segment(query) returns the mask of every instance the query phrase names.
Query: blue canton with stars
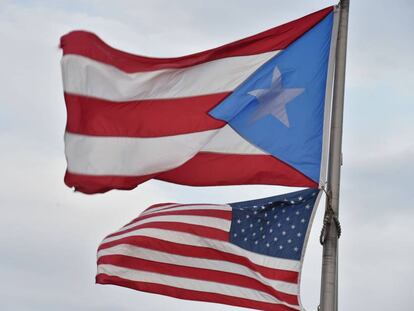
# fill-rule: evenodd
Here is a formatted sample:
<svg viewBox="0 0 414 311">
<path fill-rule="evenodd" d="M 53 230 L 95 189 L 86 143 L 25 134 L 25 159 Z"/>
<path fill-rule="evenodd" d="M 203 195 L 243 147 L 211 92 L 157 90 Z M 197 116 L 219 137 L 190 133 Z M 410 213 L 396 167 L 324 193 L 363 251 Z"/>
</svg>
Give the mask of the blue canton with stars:
<svg viewBox="0 0 414 311">
<path fill-rule="evenodd" d="M 296 260 L 300 260 L 310 221 L 312 216 L 319 190 L 317 189 L 308 189 L 287 194 L 256 200 L 235 203 L 231 203 L 232 211 L 232 222 L 230 232 L 230 242 L 250 251 L 274 257 Z"/>
</svg>

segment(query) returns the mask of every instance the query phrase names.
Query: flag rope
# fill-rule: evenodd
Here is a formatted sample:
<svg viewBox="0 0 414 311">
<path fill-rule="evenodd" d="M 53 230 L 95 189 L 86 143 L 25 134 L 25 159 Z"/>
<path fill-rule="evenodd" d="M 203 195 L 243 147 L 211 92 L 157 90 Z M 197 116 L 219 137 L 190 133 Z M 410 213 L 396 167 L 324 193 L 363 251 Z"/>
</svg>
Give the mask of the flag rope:
<svg viewBox="0 0 414 311">
<path fill-rule="evenodd" d="M 336 227 L 336 229 L 338 240 L 341 236 L 342 232 L 342 228 L 338 217 L 332 207 L 332 200 L 330 192 L 326 190 L 326 189 L 323 185 L 321 188 L 324 192 L 326 194 L 327 202 L 327 208 L 326 208 L 322 227 L 319 239 L 321 245 L 324 245 L 326 237 L 327 231 L 327 227 L 332 223 L 332 219 Z"/>
</svg>

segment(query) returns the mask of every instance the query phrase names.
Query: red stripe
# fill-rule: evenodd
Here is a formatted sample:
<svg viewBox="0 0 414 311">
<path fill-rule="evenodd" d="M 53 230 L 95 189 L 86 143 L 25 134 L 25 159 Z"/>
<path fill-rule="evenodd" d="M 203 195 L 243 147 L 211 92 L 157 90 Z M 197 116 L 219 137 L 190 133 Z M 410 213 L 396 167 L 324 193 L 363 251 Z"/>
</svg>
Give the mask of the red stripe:
<svg viewBox="0 0 414 311">
<path fill-rule="evenodd" d="M 266 293 L 280 300 L 293 305 L 298 305 L 298 299 L 296 295 L 287 294 L 276 290 L 272 287 L 264 284 L 253 278 L 233 273 L 201 268 L 189 267 L 185 266 L 152 261 L 123 255 L 107 255 L 99 258 L 97 264 L 108 264 L 131 269 L 179 277 L 221 283 L 252 289 Z"/>
<path fill-rule="evenodd" d="M 261 310 L 278 311 L 296 311 L 298 310 L 282 305 L 255 301 L 248 299 L 219 294 L 183 289 L 175 287 L 145 282 L 133 281 L 114 276 L 110 276 L 105 274 L 98 274 L 96 277 L 96 283 L 101 284 L 109 284 L 121 286 L 141 291 L 159 294 L 182 299 L 208 302 L 212 302 L 236 306 Z"/>
<path fill-rule="evenodd" d="M 207 203 L 191 204 L 175 204 L 176 205 L 163 208 L 161 208 L 155 212 L 162 211 L 163 211 L 172 209 L 182 207 L 199 206 L 209 206 L 214 207 L 212 206 L 219 207 L 223 207 L 223 205 L 221 204 L 211 204 Z M 151 209 L 156 208 L 152 206 L 151 207 L 146 209 L 144 212 L 152 212 Z M 169 204 L 173 204 L 175 203 L 171 203 Z"/>
<path fill-rule="evenodd" d="M 126 233 L 145 228 L 154 228 L 175 231 L 181 232 L 188 233 L 202 237 L 223 241 L 229 241 L 229 232 L 215 228 L 207 227 L 207 226 L 176 222 L 158 222 L 154 221 L 149 223 L 141 224 L 125 230 L 123 231 L 116 232 L 105 237 L 108 238 L 121 235 Z M 136 236 L 132 238 L 137 238 Z"/>
<path fill-rule="evenodd" d="M 152 178 L 179 184 L 194 186 L 211 186 L 226 185 L 259 184 L 317 188 L 318 184 L 290 166 L 270 155 L 246 155 L 224 154 L 201 152 L 181 166 L 170 171 L 142 176 L 107 176 L 85 175 L 72 173 L 67 171 L 65 177 L 65 182 L 68 187 L 74 187 L 76 191 L 90 194 L 95 193 L 103 193 L 113 189 L 126 190 L 130 190 L 142 183 Z"/>
<path fill-rule="evenodd" d="M 148 218 L 161 216 L 168 215 L 181 215 L 200 216 L 218 218 L 227 220 L 231 220 L 232 218 L 232 214 L 230 210 L 222 210 L 200 209 L 192 209 L 194 210 L 188 209 L 190 210 L 182 210 L 174 211 L 176 210 L 169 211 L 165 211 L 155 212 L 148 214 L 139 216 L 136 220 L 137 221 L 143 220 Z"/>
<path fill-rule="evenodd" d="M 200 206 L 206 206 L 204 205 L 215 206 L 221 206 L 223 205 L 211 204 L 176 204 L 175 202 L 174 206 L 173 206 L 162 208 L 156 211 L 155 212 L 156 213 L 169 210 L 174 209 L 178 207 Z M 155 213 L 154 212 L 150 210 L 158 206 L 152 206 L 148 208 L 147 208 L 144 212 L 137 217 L 132 220 L 124 226 L 123 227 L 123 228 L 128 226 L 132 224 L 142 217 L 144 215 L 142 214 L 146 212 L 149 214 Z M 172 204 L 174 203 L 170 203 L 168 204 Z"/>
<path fill-rule="evenodd" d="M 318 184 L 292 167 L 270 155 L 247 155 L 225 154 L 201 152 L 178 168 L 160 174 L 155 177 L 157 179 L 180 184 L 195 186 L 254 184 L 262 184 L 317 188 Z"/>
<path fill-rule="evenodd" d="M 112 48 L 95 35 L 91 33 L 83 31 L 77 31 L 71 32 L 61 37 L 60 45 L 63 50 L 64 55 L 71 54 L 75 54 L 82 55 L 101 62 L 112 65 L 126 72 L 150 71 L 168 68 L 182 68 L 226 57 L 249 55 L 278 50 L 286 48 L 290 44 L 319 22 L 333 10 L 333 7 L 329 7 L 283 25 L 268 30 L 250 37 L 216 48 L 198 53 L 181 57 L 173 58 L 154 58 L 135 55 Z"/>
<path fill-rule="evenodd" d="M 156 208 L 160 207 L 174 204 L 175 205 L 179 205 L 176 203 L 172 202 L 169 202 L 165 203 L 160 203 L 152 205 L 143 211 L 145 212 L 150 210 Z"/>
<path fill-rule="evenodd" d="M 211 109 L 223 100 L 230 93 L 224 93 L 183 98 L 163 100 L 148 100 L 125 102 L 113 102 L 105 100 L 69 94 L 65 93 L 65 98 L 67 110 L 67 125 L 66 130 L 72 133 L 97 136 L 143 137 L 155 137 L 184 134 L 215 129 L 223 127 L 226 123 L 211 117 L 208 113 Z"/>
<path fill-rule="evenodd" d="M 298 283 L 298 272 L 272 268 L 267 267 L 256 264 L 250 261 L 248 258 L 219 250 L 211 248 L 205 247 L 186 245 L 162 240 L 155 238 L 140 236 L 132 236 L 101 244 L 98 250 L 105 249 L 116 245 L 127 244 L 159 251 L 172 254 L 206 259 L 226 261 L 242 265 L 270 279 L 283 281 L 296 284 Z"/>
<path fill-rule="evenodd" d="M 163 206 L 168 205 L 174 204 L 170 208 L 176 207 L 185 206 L 185 205 L 174 203 L 165 203 L 163 204 L 156 204 L 152 206 L 149 207 L 143 211 L 140 215 L 129 222 L 125 225 L 124 224 L 123 228 L 126 227 L 135 222 L 141 217 L 142 213 L 149 212 L 151 212 L 152 209 Z M 169 208 L 167 207 L 165 208 L 165 209 Z M 164 209 L 163 207 L 163 209 L 160 210 L 164 210 Z"/>
<path fill-rule="evenodd" d="M 88 194 L 103 193 L 114 189 L 125 190 L 131 190 L 135 188 L 140 184 L 155 177 L 157 174 L 153 174 L 133 177 L 129 176 L 102 176 L 78 174 L 72 173 L 67 170 L 64 179 L 65 184 L 69 187 L 74 187 L 75 191 L 77 191 Z"/>
</svg>

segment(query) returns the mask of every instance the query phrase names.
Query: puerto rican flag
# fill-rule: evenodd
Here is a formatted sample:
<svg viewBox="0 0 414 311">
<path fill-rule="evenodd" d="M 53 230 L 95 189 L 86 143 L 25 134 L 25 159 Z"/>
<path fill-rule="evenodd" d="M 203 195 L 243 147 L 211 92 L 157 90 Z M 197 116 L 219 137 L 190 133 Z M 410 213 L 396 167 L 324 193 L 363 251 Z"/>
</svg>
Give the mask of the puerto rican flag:
<svg viewBox="0 0 414 311">
<path fill-rule="evenodd" d="M 112 189 L 132 189 L 151 178 L 175 183 L 196 186 L 252 184 L 268 184 L 317 188 L 324 177 L 325 149 L 329 124 L 332 69 L 335 29 L 334 7 L 328 7 L 305 17 L 241 40 L 217 48 L 186 56 L 174 58 L 153 58 L 129 54 L 112 48 L 92 33 L 77 30 L 61 37 L 64 94 L 67 108 L 67 123 L 65 135 L 65 151 L 67 160 L 66 185 L 84 193 L 105 192 Z"/>
</svg>

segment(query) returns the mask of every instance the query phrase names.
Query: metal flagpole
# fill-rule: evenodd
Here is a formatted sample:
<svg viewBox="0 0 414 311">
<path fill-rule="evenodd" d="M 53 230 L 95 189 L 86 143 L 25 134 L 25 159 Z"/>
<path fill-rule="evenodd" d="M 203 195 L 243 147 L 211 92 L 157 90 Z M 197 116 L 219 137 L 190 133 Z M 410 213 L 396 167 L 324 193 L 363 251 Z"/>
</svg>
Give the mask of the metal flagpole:
<svg viewBox="0 0 414 311">
<path fill-rule="evenodd" d="M 342 161 L 342 137 L 343 115 L 344 90 L 345 82 L 346 55 L 349 5 L 350 0 L 341 0 L 339 4 L 340 8 L 339 23 L 335 61 L 335 70 L 331 127 L 327 187 L 326 214 L 329 218 L 326 229 L 326 236 L 324 237 L 321 285 L 320 308 L 321 311 L 338 311 L 338 234 L 340 229 L 336 222 L 339 210 L 340 173 Z"/>
</svg>

